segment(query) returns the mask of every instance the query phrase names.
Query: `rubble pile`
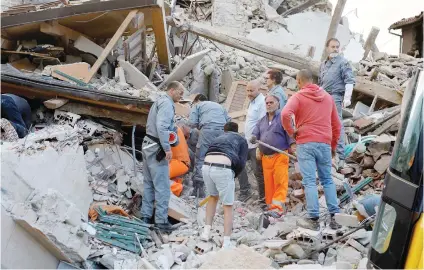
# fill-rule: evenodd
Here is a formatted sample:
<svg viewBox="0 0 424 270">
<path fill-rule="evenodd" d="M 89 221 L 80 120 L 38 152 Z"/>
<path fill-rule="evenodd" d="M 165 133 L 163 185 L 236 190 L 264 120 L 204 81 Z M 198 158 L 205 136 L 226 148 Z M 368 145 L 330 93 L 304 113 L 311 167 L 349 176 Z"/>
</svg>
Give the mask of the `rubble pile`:
<svg viewBox="0 0 424 270">
<path fill-rule="evenodd" d="M 416 58 L 405 54 L 401 54 L 398 56 L 393 56 L 383 52 L 376 53 L 372 53 L 372 56 L 359 62 L 358 76 L 363 76 L 367 79 L 376 81 L 383 85 L 401 92 L 405 91 L 408 84 L 409 79 L 412 75 L 413 68 L 419 66 L 423 67 L 423 58 Z"/>
</svg>

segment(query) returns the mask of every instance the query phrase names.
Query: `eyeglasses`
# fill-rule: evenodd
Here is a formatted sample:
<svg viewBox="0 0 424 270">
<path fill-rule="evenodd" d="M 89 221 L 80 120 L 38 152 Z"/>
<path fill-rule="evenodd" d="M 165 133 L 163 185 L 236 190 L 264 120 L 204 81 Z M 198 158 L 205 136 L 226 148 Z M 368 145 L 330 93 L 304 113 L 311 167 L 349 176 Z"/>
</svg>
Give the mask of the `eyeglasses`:
<svg viewBox="0 0 424 270">
<path fill-rule="evenodd" d="M 274 102 L 272 101 L 268 102 L 266 102 L 266 105 L 270 104 L 274 104 Z"/>
</svg>

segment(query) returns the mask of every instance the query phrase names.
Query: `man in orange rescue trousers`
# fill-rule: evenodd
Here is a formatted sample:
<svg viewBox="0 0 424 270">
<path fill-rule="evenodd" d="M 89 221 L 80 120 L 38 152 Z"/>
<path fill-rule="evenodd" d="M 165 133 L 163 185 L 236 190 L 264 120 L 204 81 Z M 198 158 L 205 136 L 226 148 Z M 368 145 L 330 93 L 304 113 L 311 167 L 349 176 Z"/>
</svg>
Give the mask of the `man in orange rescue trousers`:
<svg viewBox="0 0 424 270">
<path fill-rule="evenodd" d="M 288 179 L 289 157 L 283 154 L 277 152 L 262 145 L 259 145 L 260 152 L 262 153 L 262 161 L 265 189 L 265 202 L 269 207 L 270 213 L 277 217 L 281 216 L 285 210 L 285 205 L 288 189 Z M 251 143 L 256 143 L 257 139 L 276 148 L 283 151 L 287 151 L 290 147 L 292 152 L 295 147 L 294 140 L 292 140 L 283 128 L 280 119 L 281 108 L 279 110 L 279 98 L 273 95 L 270 95 L 266 97 L 265 101 L 267 113 L 263 118 L 259 120 L 253 132 L 253 135 L 250 140 Z"/>
</svg>

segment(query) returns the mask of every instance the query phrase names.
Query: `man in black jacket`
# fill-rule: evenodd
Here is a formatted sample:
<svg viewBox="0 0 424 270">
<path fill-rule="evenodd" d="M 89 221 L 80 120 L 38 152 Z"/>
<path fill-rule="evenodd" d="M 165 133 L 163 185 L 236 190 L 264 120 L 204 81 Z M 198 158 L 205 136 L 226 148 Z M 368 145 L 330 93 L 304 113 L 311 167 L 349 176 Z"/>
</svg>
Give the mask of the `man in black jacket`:
<svg viewBox="0 0 424 270">
<path fill-rule="evenodd" d="M 208 241 L 211 237 L 211 228 L 219 197 L 223 203 L 224 211 L 224 235 L 223 248 L 228 249 L 232 247 L 230 240 L 232 229 L 233 210 L 232 206 L 234 202 L 235 188 L 234 178 L 238 176 L 245 166 L 248 152 L 248 147 L 246 139 L 237 133 L 238 129 L 237 123 L 229 122 L 224 125 L 224 134 L 216 138 L 208 148 L 202 169 L 203 178 L 209 198 L 206 209 L 206 224 L 203 232 L 201 235 L 201 240 Z"/>
</svg>

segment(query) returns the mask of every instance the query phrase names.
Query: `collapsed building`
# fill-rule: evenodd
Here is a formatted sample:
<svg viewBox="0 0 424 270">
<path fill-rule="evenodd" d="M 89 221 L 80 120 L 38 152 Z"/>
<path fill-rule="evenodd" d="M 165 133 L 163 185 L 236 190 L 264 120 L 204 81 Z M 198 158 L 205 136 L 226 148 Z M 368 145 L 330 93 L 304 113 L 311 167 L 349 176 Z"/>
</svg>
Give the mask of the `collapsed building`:
<svg viewBox="0 0 424 270">
<path fill-rule="evenodd" d="M 376 212 L 363 206 L 380 194 L 397 132 L 403 91 L 407 88 L 412 68 L 423 65 L 423 59 L 406 55 L 392 56 L 378 50 L 372 40 L 351 32 L 346 17 L 336 24 L 338 38 L 357 75 L 352 108 L 344 110 L 348 165 L 342 172 L 332 172 L 343 211 L 336 219 L 344 227 L 339 231 L 325 229 L 318 232 L 297 228 L 296 220 L 305 214 L 305 201 L 298 164 L 291 162 L 290 170 L 288 213 L 280 220 L 266 216 L 255 203 L 236 203 L 232 239 L 239 247 L 228 253 L 220 251 L 223 228 L 222 212 L 215 220 L 213 242 L 203 242 L 197 237 L 204 223 L 205 209 L 196 199 L 188 196 L 190 173 L 185 177 L 182 197 L 171 196 L 169 215 L 176 229 L 171 235 L 162 235 L 152 227 L 141 222 L 139 210 L 143 188 L 143 174 L 140 148 L 150 107 L 168 81 L 179 80 L 186 86 L 185 98 L 196 93 L 204 93 L 212 100 L 222 103 L 242 132 L 248 101 L 245 91 L 247 81 L 260 78 L 269 67 L 283 71 L 283 85 L 289 97 L 298 90 L 295 79 L 297 70 L 308 67 L 317 75 L 327 29 L 331 26 L 331 4 L 326 1 L 249 1 L 165 1 L 153 0 L 67 1 L 8 1 L 2 4 L 1 33 L 2 62 L 1 73 L 2 93 L 15 94 L 29 99 L 34 116 L 30 134 L 16 142 L 3 142 L 1 146 L 2 212 L 2 266 L 8 268 L 57 268 L 60 263 L 82 268 L 141 268 L 145 269 L 236 268 L 365 268 L 367 251 L 370 245 L 371 229 L 367 219 Z M 188 117 L 190 107 L 182 102 L 175 105 L 178 118 Z M 353 228 L 358 229 L 355 233 L 334 243 L 328 248 L 322 248 Z M 308 26 L 315 35 L 307 37 L 302 33 Z M 325 213 L 322 187 L 319 191 Z"/>
</svg>

